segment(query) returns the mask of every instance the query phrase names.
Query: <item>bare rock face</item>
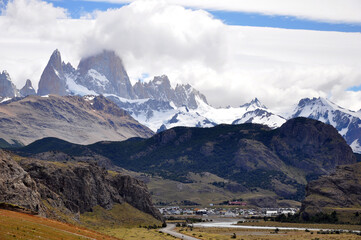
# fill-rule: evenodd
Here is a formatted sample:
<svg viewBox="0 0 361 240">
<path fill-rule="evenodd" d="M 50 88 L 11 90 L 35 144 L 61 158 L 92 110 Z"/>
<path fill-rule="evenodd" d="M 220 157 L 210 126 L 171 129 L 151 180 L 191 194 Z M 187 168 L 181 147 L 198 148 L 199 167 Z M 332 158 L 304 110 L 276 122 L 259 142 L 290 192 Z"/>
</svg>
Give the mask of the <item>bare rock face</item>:
<svg viewBox="0 0 361 240">
<path fill-rule="evenodd" d="M 114 94 L 121 97 L 131 99 L 135 98 L 134 92 L 128 76 L 121 59 L 116 55 L 114 51 L 107 51 L 105 50 L 99 54 L 82 59 L 81 60 L 78 66 L 78 72 L 79 76 L 76 80 L 77 83 L 84 86 L 89 89 L 99 94 Z"/>
<path fill-rule="evenodd" d="M 21 91 L 20 92 L 21 96 L 25 97 L 31 95 L 36 95 L 36 92 L 32 85 L 32 84 L 31 80 L 27 79 L 25 84 L 23 88 L 19 90 Z"/>
<path fill-rule="evenodd" d="M 321 211 L 325 210 L 325 208 L 329 209 L 336 208 L 350 208 L 359 207 L 361 204 L 361 163 L 355 163 L 357 164 L 339 166 L 334 173 L 320 177 L 319 179 L 309 182 L 306 188 L 306 197 L 302 204 L 301 212 L 305 214 L 312 215 Z"/>
<path fill-rule="evenodd" d="M 82 213 L 92 211 L 93 206 L 100 206 L 106 209 L 111 209 L 115 203 L 122 203 L 126 202 L 138 209 L 151 215 L 158 219 L 162 219 L 160 213 L 152 204 L 150 195 L 145 184 L 128 176 L 111 175 L 103 168 L 91 163 L 77 162 L 66 163 L 42 161 L 38 160 L 21 160 L 21 165 L 37 183 L 40 189 L 42 199 L 51 199 L 50 202 L 59 202 L 59 198 L 65 207 L 73 213 Z"/>
<path fill-rule="evenodd" d="M 115 188 L 119 194 L 125 201 L 133 206 L 138 209 L 153 216 L 157 219 L 162 219 L 162 217 L 157 209 L 153 207 L 149 192 L 145 183 L 134 178 L 127 176 L 116 175 L 116 176 L 111 178 L 110 180 Z"/>
<path fill-rule="evenodd" d="M 67 78 L 76 71 L 70 64 L 66 64 L 62 61 L 60 52 L 56 49 L 51 56 L 49 61 L 42 74 L 39 82 L 38 93 L 41 96 L 51 94 L 55 94 L 63 96 L 68 94 L 67 87 Z"/>
<path fill-rule="evenodd" d="M 17 90 L 15 85 L 12 82 L 10 76 L 7 72 L 8 71 L 2 71 L 4 72 L 0 73 L 0 97 L 8 97 L 12 98 L 15 97 L 19 97 L 20 95 L 19 91 Z"/>
<path fill-rule="evenodd" d="M 67 163 L 59 162 L 53 162 L 23 158 L 17 163 L 6 153 L 0 150 L 0 202 L 8 203 L 24 207 L 47 217 L 56 218 L 61 218 L 60 212 L 67 215 L 78 216 L 82 213 L 92 210 L 93 207 L 100 206 L 106 209 L 111 209 L 115 203 L 121 204 L 126 202 L 138 209 L 153 216 L 157 219 L 162 220 L 162 217 L 158 210 L 153 206 L 150 195 L 145 184 L 128 176 L 110 175 L 105 169 L 100 167 L 95 164 L 82 162 L 71 162 Z"/>
<path fill-rule="evenodd" d="M 142 82 L 138 81 L 134 86 L 134 91 L 138 98 L 141 99 L 147 98 L 154 99 L 159 101 L 172 102 L 178 107 L 185 106 L 192 109 L 196 109 L 198 106 L 196 99 L 197 97 L 204 102 L 207 103 L 206 97 L 190 85 L 182 85 L 178 84 L 174 90 L 171 86 L 169 79 L 165 74 L 161 76 L 157 76 L 151 81 L 147 83 Z"/>
<path fill-rule="evenodd" d="M 4 151 L 0 151 L 0 202 L 4 202 L 12 204 L 19 205 L 37 212 L 42 212 L 41 200 L 38 188 L 35 182 L 27 172 Z"/>
</svg>

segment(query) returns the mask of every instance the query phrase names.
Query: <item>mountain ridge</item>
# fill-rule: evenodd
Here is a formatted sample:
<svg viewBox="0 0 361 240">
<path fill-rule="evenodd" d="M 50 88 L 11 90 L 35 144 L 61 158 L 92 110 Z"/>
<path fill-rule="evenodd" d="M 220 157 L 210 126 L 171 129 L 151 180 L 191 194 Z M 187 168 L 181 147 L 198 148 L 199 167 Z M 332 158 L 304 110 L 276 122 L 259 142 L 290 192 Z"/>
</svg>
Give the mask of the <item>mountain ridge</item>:
<svg viewBox="0 0 361 240">
<path fill-rule="evenodd" d="M 59 150 L 71 156 L 102 156 L 108 159 L 116 166 L 134 171 L 158 175 L 164 178 L 184 182 L 189 182 L 186 177 L 189 172 L 208 172 L 235 182 L 246 188 L 261 188 L 274 191 L 277 195 L 290 199 L 296 199 L 300 200 L 303 196 L 304 187 L 308 179 L 332 172 L 338 164 L 356 163 L 356 159 L 350 148 L 334 128 L 321 122 L 304 118 L 297 118 L 288 121 L 281 128 L 273 129 L 260 124 L 218 125 L 212 128 L 200 128 L 178 127 L 161 132 L 148 139 L 132 139 L 121 142 L 100 142 L 86 146 L 67 145 Z M 35 146 L 42 145 L 41 140 L 19 150 L 18 155 L 39 154 L 39 149 Z M 56 151 L 57 144 L 53 144 L 48 150 Z M 45 152 L 48 149 L 40 149 Z M 325 150 L 329 154 L 324 154 Z"/>
<path fill-rule="evenodd" d="M 115 103 L 121 108 L 129 112 L 136 120 L 150 128 L 154 132 L 158 132 L 178 126 L 203 127 L 211 127 L 223 123 L 230 124 L 253 123 L 265 124 L 272 128 L 280 127 L 288 119 L 301 116 L 322 121 L 335 127 L 345 139 L 355 152 L 361 153 L 361 113 L 348 110 L 340 107 L 325 98 L 301 99 L 293 111 L 282 116 L 275 113 L 269 109 L 256 98 L 238 107 L 220 108 L 215 108 L 209 105 L 205 96 L 188 84 L 184 85 L 178 85 L 173 88 L 169 79 L 166 75 L 156 76 L 148 82 L 138 81 L 132 86 L 121 58 L 114 51 L 106 50 L 80 60 L 77 70 L 69 63 L 62 61 L 59 50 L 55 50 L 51 56 L 39 82 L 38 95 L 45 95 L 52 93 L 63 95 L 97 95 L 101 94 Z M 12 84 L 9 74 L 6 75 L 7 82 Z M 13 84 L 10 92 L 18 92 Z M 24 87 L 30 90 L 28 80 Z M 20 91 L 21 96 L 30 94 Z M 8 96 L 1 101 L 9 100 Z"/>
<path fill-rule="evenodd" d="M 41 138 L 52 136 L 57 137 L 77 143 L 92 143 L 102 140 L 123 140 L 130 137 L 149 137 L 154 134 L 150 129 L 140 124 L 135 120 L 125 111 L 121 109 L 109 100 L 101 96 L 94 97 L 62 96 L 51 95 L 46 97 L 34 96 L 30 96 L 7 102 L 0 104 L 0 137 L 9 142 L 18 141 L 27 144 Z"/>
</svg>

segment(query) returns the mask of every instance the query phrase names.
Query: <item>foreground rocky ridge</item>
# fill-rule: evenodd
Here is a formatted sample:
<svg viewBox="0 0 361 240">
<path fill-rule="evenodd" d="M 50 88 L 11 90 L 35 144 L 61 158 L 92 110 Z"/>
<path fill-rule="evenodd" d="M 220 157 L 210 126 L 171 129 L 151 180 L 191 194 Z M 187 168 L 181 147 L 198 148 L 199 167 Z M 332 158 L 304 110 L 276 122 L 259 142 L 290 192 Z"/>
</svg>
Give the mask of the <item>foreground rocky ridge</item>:
<svg viewBox="0 0 361 240">
<path fill-rule="evenodd" d="M 149 193 L 145 184 L 135 179 L 128 176 L 122 176 L 118 174 L 109 174 L 105 169 L 101 168 L 96 165 L 83 162 L 62 163 L 56 162 L 50 162 L 24 158 L 20 158 L 16 161 L 7 153 L 0 151 L 0 201 L 25 207 L 46 217 L 64 220 L 64 216 L 73 217 L 73 220 L 79 221 L 79 214 L 91 211 L 93 207 L 100 206 L 106 209 L 110 209 L 117 203 L 121 204 L 125 202 L 142 211 L 151 215 L 160 221 L 162 217 L 157 209 L 153 207 Z"/>
<path fill-rule="evenodd" d="M 101 96 L 84 97 L 74 96 L 61 96 L 51 95 L 46 97 L 30 96 L 23 98 L 16 99 L 0 104 L 0 137 L 10 143 L 16 140 L 24 144 L 28 144 L 39 139 L 50 136 L 59 138 L 76 143 L 84 144 L 88 144 L 103 140 L 123 140 L 133 137 L 141 137 L 145 138 L 153 135 L 152 131 L 135 120 L 125 111 L 121 109 L 112 102 Z"/>
</svg>

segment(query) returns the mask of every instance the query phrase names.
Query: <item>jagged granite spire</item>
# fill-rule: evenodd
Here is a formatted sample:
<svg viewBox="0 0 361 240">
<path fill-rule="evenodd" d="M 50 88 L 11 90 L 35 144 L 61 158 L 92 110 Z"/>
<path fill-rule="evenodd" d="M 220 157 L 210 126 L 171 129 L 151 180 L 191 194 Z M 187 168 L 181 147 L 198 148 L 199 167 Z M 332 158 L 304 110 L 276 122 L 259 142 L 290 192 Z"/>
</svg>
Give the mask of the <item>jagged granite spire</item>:
<svg viewBox="0 0 361 240">
<path fill-rule="evenodd" d="M 0 74 L 0 97 L 19 97 L 20 95 L 19 91 L 17 90 L 15 85 L 12 82 L 9 73 L 5 70 L 1 73 Z"/>
<path fill-rule="evenodd" d="M 23 88 L 20 91 L 21 96 L 25 97 L 31 95 L 36 95 L 36 92 L 32 85 L 32 83 L 30 79 L 27 79 L 25 84 Z"/>
<path fill-rule="evenodd" d="M 41 76 L 39 83 L 38 91 L 38 95 L 56 94 L 59 95 L 67 95 L 67 80 L 66 78 L 74 69 L 63 62 L 62 63 L 61 54 L 57 48 L 52 54 L 48 63 Z"/>
<path fill-rule="evenodd" d="M 132 99 L 136 98 L 130 81 L 122 61 L 118 55 L 114 51 L 104 50 L 102 52 L 96 55 L 81 59 L 81 60 L 78 66 L 78 77 L 76 80 L 77 84 L 79 84 L 99 94 L 113 94 L 125 98 Z"/>
</svg>

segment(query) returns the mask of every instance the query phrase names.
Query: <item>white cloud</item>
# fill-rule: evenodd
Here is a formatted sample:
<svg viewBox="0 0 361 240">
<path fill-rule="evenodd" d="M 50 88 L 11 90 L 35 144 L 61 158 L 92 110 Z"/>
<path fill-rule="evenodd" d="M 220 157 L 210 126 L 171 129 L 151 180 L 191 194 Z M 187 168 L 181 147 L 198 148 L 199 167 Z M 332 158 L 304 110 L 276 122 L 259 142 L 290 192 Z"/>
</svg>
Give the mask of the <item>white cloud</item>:
<svg viewBox="0 0 361 240">
<path fill-rule="evenodd" d="M 296 0 L 251 0 L 253 1 L 242 0 L 166 0 L 160 1 L 170 4 L 175 4 L 187 7 L 198 8 L 210 10 L 217 10 L 255 13 L 269 15 L 273 15 L 290 16 L 305 19 L 328 22 L 353 23 L 361 23 L 361 1 L 357 0 Z M 98 2 L 125 3 L 133 2 L 136 0 L 92 0 Z"/>
<path fill-rule="evenodd" d="M 36 7 L 32 8 L 33 4 L 17 5 L 39 15 L 38 23 L 30 28 L 22 21 L 15 20 L 17 15 L 9 14 L 0 17 L 0 29 L 4 29 L 0 38 L 0 68 L 7 69 L 19 88 L 25 83 L 25 78 L 30 77 L 37 84 L 41 73 L 54 49 L 59 48 L 65 61 L 70 61 L 75 67 L 81 56 L 92 54 L 105 48 L 115 50 L 123 59 L 130 77 L 135 81 L 146 73 L 151 76 L 167 74 L 173 83 L 189 83 L 205 94 L 211 104 L 217 106 L 238 105 L 257 97 L 270 107 L 280 111 L 304 97 L 328 97 L 336 103 L 357 110 L 361 108 L 361 94 L 345 91 L 348 87 L 361 84 L 361 33 L 326 32 L 233 26 L 228 26 L 202 10 L 193 10 L 159 1 L 140 1 L 120 8 L 92 14 L 93 18 L 80 20 L 68 19 L 64 9 L 57 9 L 49 5 L 43 5 L 60 14 L 46 15 L 41 22 L 41 8 Z M 26 11 L 20 9 L 14 12 Z M 34 0 L 28 2 L 41 2 Z"/>
</svg>

